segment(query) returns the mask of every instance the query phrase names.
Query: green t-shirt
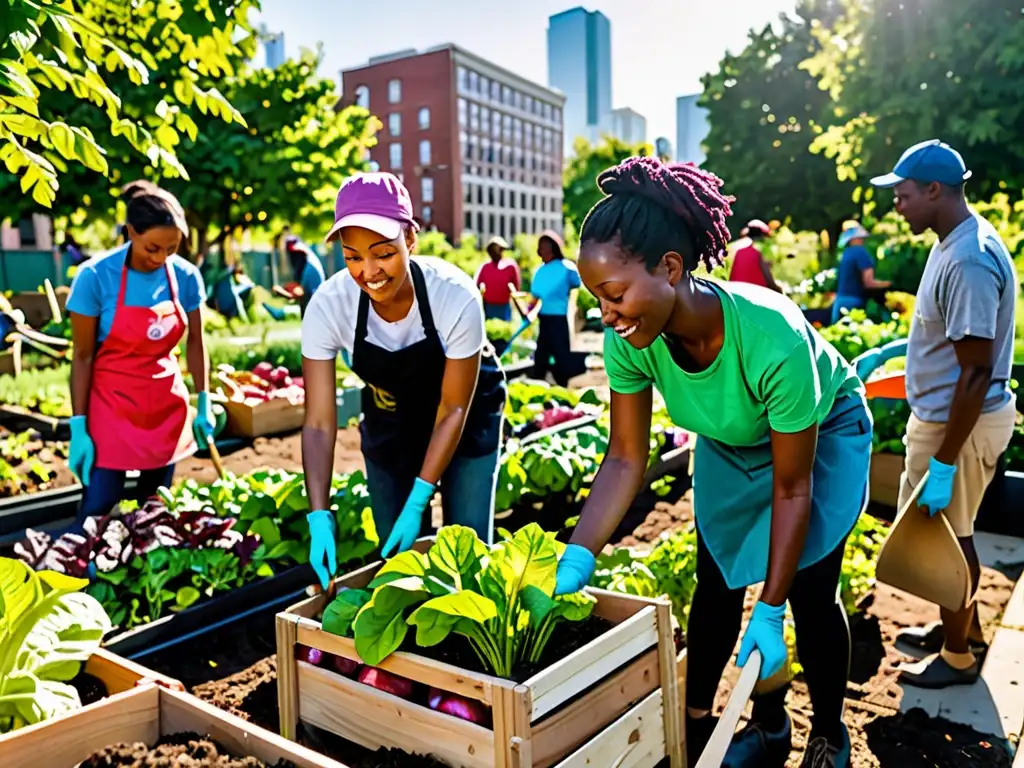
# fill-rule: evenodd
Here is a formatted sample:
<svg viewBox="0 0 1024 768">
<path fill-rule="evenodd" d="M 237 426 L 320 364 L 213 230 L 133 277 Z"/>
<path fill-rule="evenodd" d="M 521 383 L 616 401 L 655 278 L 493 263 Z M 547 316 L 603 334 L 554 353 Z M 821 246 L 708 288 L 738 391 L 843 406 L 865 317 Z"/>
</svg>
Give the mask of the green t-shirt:
<svg viewBox="0 0 1024 768">
<path fill-rule="evenodd" d="M 864 390 L 853 368 L 809 325 L 798 306 L 781 294 L 755 285 L 710 283 L 722 299 L 725 329 L 723 347 L 716 359 L 705 371 L 690 375 L 676 364 L 664 339 L 659 338 L 648 348 L 639 351 L 608 328 L 604 344 L 605 364 L 612 391 L 632 395 L 654 384 L 664 399 L 673 422 L 684 429 L 738 448 L 763 442 L 770 429 L 790 434 L 823 422 L 840 394 Z"/>
</svg>

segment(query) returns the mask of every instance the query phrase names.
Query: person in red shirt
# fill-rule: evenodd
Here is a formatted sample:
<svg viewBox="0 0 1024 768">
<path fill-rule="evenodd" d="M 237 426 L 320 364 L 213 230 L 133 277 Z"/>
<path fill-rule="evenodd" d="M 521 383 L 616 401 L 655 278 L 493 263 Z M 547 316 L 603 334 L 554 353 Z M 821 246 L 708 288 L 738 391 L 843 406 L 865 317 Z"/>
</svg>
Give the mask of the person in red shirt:
<svg viewBox="0 0 1024 768">
<path fill-rule="evenodd" d="M 729 280 L 735 282 L 744 282 L 762 286 L 781 293 L 781 290 L 775 281 L 770 268 L 756 244 L 772 234 L 769 226 L 758 218 L 750 221 L 741 234 L 749 241 L 734 254 Z"/>
<path fill-rule="evenodd" d="M 517 263 L 512 259 L 504 257 L 504 252 L 510 249 L 509 243 L 500 237 L 492 237 L 486 248 L 489 258 L 479 269 L 475 277 L 475 283 L 482 289 L 485 314 L 485 319 L 498 319 L 510 322 L 512 316 L 510 303 L 512 292 L 520 290 L 520 273 Z"/>
</svg>

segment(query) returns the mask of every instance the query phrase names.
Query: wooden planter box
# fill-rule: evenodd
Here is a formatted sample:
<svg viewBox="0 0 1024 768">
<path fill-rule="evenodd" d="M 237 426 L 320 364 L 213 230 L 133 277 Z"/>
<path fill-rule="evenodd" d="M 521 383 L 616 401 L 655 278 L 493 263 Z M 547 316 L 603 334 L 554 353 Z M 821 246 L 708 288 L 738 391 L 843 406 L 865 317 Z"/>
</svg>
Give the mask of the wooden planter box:
<svg viewBox="0 0 1024 768">
<path fill-rule="evenodd" d="M 71 715 L 19 730 L 10 742 L 0 737 L 0 751 L 5 767 L 38 766 L 48 768 L 73 768 L 86 758 L 107 746 L 120 743 L 143 742 L 151 746 L 163 735 L 191 732 L 207 735 L 237 756 L 252 756 L 271 766 L 285 759 L 302 768 L 346 768 L 342 764 L 284 739 L 203 702 L 187 694 L 149 684 L 118 694 L 86 707 Z"/>
<path fill-rule="evenodd" d="M 263 402 L 255 406 L 228 400 L 225 404 L 227 415 L 227 428 L 231 434 L 250 438 L 295 431 L 301 428 L 304 420 L 305 409 L 303 405 L 294 406 L 285 399 L 281 398 Z"/>
<path fill-rule="evenodd" d="M 680 691 L 685 681 L 685 658 L 676 658 L 669 601 L 650 600 L 591 589 L 598 600 L 594 613 L 616 624 L 615 628 L 521 684 L 469 671 L 407 652 L 395 652 L 379 666 L 384 670 L 482 702 L 491 707 L 493 728 L 485 728 L 391 695 L 342 676 L 332 670 L 296 660 L 295 647 L 297 643 L 360 662 L 352 640 L 324 632 L 318 620 L 327 601 L 323 594 L 306 600 L 277 615 L 278 691 L 282 736 L 294 738 L 299 721 L 324 729 L 369 748 L 396 747 L 412 753 L 429 754 L 458 768 L 611 768 L 651 768 L 669 756 L 671 768 L 683 768 L 684 756 Z M 338 587 L 359 588 L 367 585 L 383 563 L 376 562 L 337 580 Z M 420 540 L 415 547 L 424 552 L 432 542 Z"/>
<path fill-rule="evenodd" d="M 877 503 L 896 508 L 898 501 L 898 497 L 905 457 L 901 455 L 884 453 L 873 453 L 871 457 L 870 472 L 870 500 Z"/>
</svg>

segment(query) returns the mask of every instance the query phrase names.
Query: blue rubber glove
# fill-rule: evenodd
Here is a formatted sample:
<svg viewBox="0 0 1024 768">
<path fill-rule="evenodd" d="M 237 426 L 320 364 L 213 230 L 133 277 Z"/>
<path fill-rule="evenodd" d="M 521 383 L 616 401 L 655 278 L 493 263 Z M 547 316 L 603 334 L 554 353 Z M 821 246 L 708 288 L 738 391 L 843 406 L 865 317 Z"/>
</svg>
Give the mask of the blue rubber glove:
<svg viewBox="0 0 1024 768">
<path fill-rule="evenodd" d="M 323 589 L 327 590 L 329 579 L 337 572 L 335 532 L 335 522 L 333 513 L 328 510 L 316 510 L 309 513 L 307 517 L 311 538 L 309 556 L 310 563 L 319 578 Z"/>
<path fill-rule="evenodd" d="M 929 476 L 925 482 L 925 486 L 917 499 L 918 506 L 932 516 L 948 507 L 951 502 L 953 490 L 953 483 L 956 472 L 956 467 L 942 463 L 931 457 L 929 464 Z"/>
<path fill-rule="evenodd" d="M 580 591 L 588 584 L 595 568 L 596 562 L 595 556 L 586 548 L 576 544 L 567 544 L 565 551 L 558 562 L 554 595 L 559 595 L 573 593 Z"/>
<path fill-rule="evenodd" d="M 752 651 L 756 648 L 761 652 L 762 664 L 759 676 L 761 680 L 767 679 L 779 671 L 788 658 L 788 653 L 784 637 L 783 625 L 786 607 L 785 603 L 779 606 L 772 606 L 759 601 L 755 606 L 741 643 L 737 658 L 737 666 L 744 667 Z"/>
<path fill-rule="evenodd" d="M 95 459 L 95 449 L 94 444 L 87 430 L 86 416 L 82 415 L 71 416 L 69 421 L 71 433 L 68 464 L 70 469 L 84 486 L 89 486 L 91 474 Z"/>
<path fill-rule="evenodd" d="M 205 449 L 213 435 L 214 429 L 214 418 L 209 403 L 208 392 L 204 391 L 199 391 L 197 401 L 197 414 L 194 419 L 192 426 L 195 439 L 199 448 Z"/>
<path fill-rule="evenodd" d="M 389 557 L 393 550 L 395 554 L 408 550 L 412 546 L 421 531 L 423 514 L 434 494 L 435 486 L 427 481 L 417 478 L 402 510 L 381 552 L 383 557 Z"/>
</svg>

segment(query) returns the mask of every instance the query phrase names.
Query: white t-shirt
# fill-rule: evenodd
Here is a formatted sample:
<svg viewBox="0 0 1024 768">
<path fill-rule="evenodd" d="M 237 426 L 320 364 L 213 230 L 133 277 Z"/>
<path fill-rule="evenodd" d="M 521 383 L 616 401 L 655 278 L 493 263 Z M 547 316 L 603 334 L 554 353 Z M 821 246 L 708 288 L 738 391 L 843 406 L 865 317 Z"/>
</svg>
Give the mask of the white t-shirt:
<svg viewBox="0 0 1024 768">
<path fill-rule="evenodd" d="M 421 268 L 432 315 L 447 359 L 466 359 L 481 351 L 485 340 L 484 317 L 481 297 L 471 277 L 455 266 L 439 258 L 415 256 L 414 260 Z M 346 269 L 334 275 L 322 285 L 312 297 L 302 321 L 302 355 L 317 360 L 333 360 L 340 352 L 347 364 L 351 363 L 361 289 Z M 367 341 L 390 352 L 403 349 L 425 338 L 419 302 L 415 299 L 405 318 L 393 323 L 382 320 L 370 304 L 367 321 Z"/>
</svg>

